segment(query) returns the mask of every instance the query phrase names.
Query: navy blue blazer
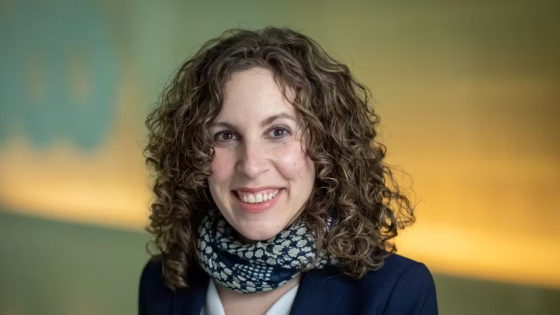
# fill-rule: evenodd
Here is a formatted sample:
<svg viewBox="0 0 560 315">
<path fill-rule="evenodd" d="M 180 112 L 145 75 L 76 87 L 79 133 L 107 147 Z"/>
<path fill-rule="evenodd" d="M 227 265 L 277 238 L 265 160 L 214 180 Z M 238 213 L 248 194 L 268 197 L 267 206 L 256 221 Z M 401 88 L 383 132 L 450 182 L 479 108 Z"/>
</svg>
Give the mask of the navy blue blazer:
<svg viewBox="0 0 560 315">
<path fill-rule="evenodd" d="M 311 314 L 330 315 L 340 314 L 431 315 L 438 315 L 435 286 L 431 274 L 425 265 L 393 253 L 386 259 L 383 267 L 376 271 L 371 271 L 363 279 L 355 280 L 346 276 L 336 267 L 327 267 L 319 270 L 315 270 L 302 274 L 297 294 L 290 313 L 292 315 L 307 315 Z M 139 298 L 139 315 L 199 315 L 206 298 L 209 278 L 203 271 L 191 279 L 190 288 L 173 291 L 165 287 L 162 273 L 161 262 L 149 262 L 144 269 L 141 276 Z"/>
</svg>

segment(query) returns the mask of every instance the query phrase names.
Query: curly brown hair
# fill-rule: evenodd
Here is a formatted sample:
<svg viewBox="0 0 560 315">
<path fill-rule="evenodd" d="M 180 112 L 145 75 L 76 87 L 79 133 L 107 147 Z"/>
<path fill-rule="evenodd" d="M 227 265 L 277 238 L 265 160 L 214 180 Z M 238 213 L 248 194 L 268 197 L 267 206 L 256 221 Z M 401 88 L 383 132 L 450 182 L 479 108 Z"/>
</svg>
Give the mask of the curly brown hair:
<svg viewBox="0 0 560 315">
<path fill-rule="evenodd" d="M 397 250 L 390 240 L 398 235 L 398 230 L 414 222 L 413 206 L 397 185 L 390 167 L 384 161 L 386 147 L 375 140 L 379 118 L 369 106 L 370 91 L 353 78 L 347 66 L 334 60 L 312 39 L 290 29 L 269 27 L 258 31 L 235 29 L 226 31 L 220 36 L 205 43 L 195 55 L 183 63 L 163 92 L 153 111 L 147 117 L 148 143 L 145 149 L 146 163 L 155 171 L 154 200 L 151 206 L 150 225 L 146 229 L 156 237 L 150 244 L 155 245 L 156 251 L 153 256 L 162 260 L 166 285 L 172 289 L 187 287 L 191 275 L 200 270 L 195 252 L 198 228 L 203 214 L 216 206 L 208 190 L 207 178 L 211 175 L 210 166 L 214 153 L 210 125 L 220 111 L 224 97 L 224 87 L 233 73 L 257 67 L 269 69 L 286 96 L 288 88 L 292 93 L 290 99 L 302 121 L 307 137 L 305 151 L 315 165 L 316 177 L 314 189 L 300 215 L 316 234 L 318 243 L 337 259 L 340 268 L 347 275 L 356 278 L 363 277 L 367 272 L 381 267 L 387 255 Z M 325 230 L 327 218 L 334 215 L 337 221 L 329 230 Z"/>
</svg>

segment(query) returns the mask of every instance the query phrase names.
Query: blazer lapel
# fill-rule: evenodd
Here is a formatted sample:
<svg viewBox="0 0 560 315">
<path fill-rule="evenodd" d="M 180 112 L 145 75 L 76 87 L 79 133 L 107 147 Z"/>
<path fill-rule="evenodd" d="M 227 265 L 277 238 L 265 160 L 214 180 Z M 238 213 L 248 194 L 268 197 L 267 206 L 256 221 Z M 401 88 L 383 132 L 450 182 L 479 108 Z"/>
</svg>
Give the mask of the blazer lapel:
<svg viewBox="0 0 560 315">
<path fill-rule="evenodd" d="M 339 309 L 345 298 L 347 292 L 343 275 L 337 268 L 331 267 L 324 267 L 326 268 L 311 271 L 302 275 L 297 294 L 291 309 L 290 315 L 305 315 L 312 314 L 331 315 L 340 314 Z M 210 278 L 202 271 L 200 275 L 193 280 L 189 288 L 176 291 L 173 297 L 172 310 L 172 315 L 199 315 L 206 299 L 206 295 Z"/>
<path fill-rule="evenodd" d="M 209 283 L 209 277 L 202 271 L 200 271 L 200 275 L 195 278 L 194 277 L 190 287 L 186 289 L 176 291 L 173 298 L 172 311 L 172 315 L 199 315 L 206 299 L 206 295 Z"/>
<path fill-rule="evenodd" d="M 344 298 L 343 295 L 348 290 L 344 290 L 344 284 L 343 275 L 336 268 L 330 267 L 311 271 L 302 275 L 297 294 L 292 307 L 290 314 L 295 315 L 322 314 L 320 315 L 341 314 L 338 310 Z"/>
</svg>

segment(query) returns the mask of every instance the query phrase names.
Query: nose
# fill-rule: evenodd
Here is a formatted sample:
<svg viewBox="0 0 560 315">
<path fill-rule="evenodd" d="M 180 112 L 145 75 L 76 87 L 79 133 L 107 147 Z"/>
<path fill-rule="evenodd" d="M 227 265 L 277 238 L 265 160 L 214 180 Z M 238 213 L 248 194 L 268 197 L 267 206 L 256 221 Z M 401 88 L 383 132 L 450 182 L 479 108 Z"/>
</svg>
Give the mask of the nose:
<svg viewBox="0 0 560 315">
<path fill-rule="evenodd" d="M 243 174 L 252 179 L 257 178 L 261 174 L 267 171 L 270 166 L 270 162 L 267 156 L 266 150 L 262 146 L 257 143 L 247 143 L 247 142 L 239 147 L 239 157 L 238 162 L 236 167 L 237 171 Z"/>
</svg>

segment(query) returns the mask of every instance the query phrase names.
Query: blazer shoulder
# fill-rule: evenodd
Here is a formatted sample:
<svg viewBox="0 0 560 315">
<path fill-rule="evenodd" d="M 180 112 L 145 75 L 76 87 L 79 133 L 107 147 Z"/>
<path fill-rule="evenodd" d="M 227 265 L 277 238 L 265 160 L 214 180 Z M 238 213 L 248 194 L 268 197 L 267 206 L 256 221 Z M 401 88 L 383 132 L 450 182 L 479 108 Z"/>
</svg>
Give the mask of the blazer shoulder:
<svg viewBox="0 0 560 315">
<path fill-rule="evenodd" d="M 394 254 L 387 258 L 384 267 L 391 278 L 391 286 L 384 310 L 384 314 L 401 314 L 399 313 L 413 314 L 434 315 L 438 314 L 435 284 L 431 273 L 425 264 L 413 260 L 399 255 Z"/>
<path fill-rule="evenodd" d="M 162 268 L 162 261 L 152 259 L 145 264 L 140 277 L 139 290 L 138 309 L 140 315 L 155 314 L 154 309 L 159 309 L 166 308 L 172 295 L 171 294 L 171 290 L 165 286 Z"/>
<path fill-rule="evenodd" d="M 420 264 L 422 264 L 421 263 L 412 259 L 403 256 L 398 254 L 391 254 L 385 259 L 383 268 L 399 269 L 398 270 L 402 271 L 407 268 L 413 265 Z"/>
<path fill-rule="evenodd" d="M 376 270 L 369 271 L 364 278 L 362 278 L 360 282 L 362 282 L 366 285 L 377 285 L 382 284 L 385 288 L 388 283 L 396 283 L 403 274 L 412 271 L 414 275 L 419 271 L 416 271 L 419 266 L 425 266 L 421 263 L 397 254 L 390 254 L 384 261 L 383 266 Z"/>
<path fill-rule="evenodd" d="M 396 254 L 391 254 L 386 258 L 382 267 L 368 272 L 362 279 L 354 279 L 345 275 L 341 269 L 333 266 L 318 270 L 302 279 L 299 290 L 306 294 L 306 298 L 318 302 L 313 305 L 330 305 L 324 309 L 324 313 L 329 313 L 327 309 L 333 309 L 332 313 L 343 314 L 402 314 L 433 315 L 437 314 L 435 287 L 430 271 L 424 264 Z M 309 312 L 311 309 L 304 308 Z"/>
<path fill-rule="evenodd" d="M 173 290 L 165 285 L 165 279 L 163 273 L 163 264 L 161 260 L 151 260 L 145 266 L 140 277 L 139 294 L 138 306 L 140 315 L 165 314 L 169 314 L 173 311 L 179 312 L 183 314 L 199 314 L 205 299 L 209 278 L 204 272 L 197 272 L 198 270 L 191 271 L 191 276 L 189 279 L 189 287 Z"/>
<path fill-rule="evenodd" d="M 161 286 L 164 282 L 162 267 L 162 263 L 160 260 L 150 259 L 145 265 L 142 271 L 140 278 L 140 288 L 146 287 L 152 287 L 150 288 Z"/>
</svg>

